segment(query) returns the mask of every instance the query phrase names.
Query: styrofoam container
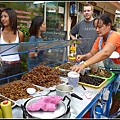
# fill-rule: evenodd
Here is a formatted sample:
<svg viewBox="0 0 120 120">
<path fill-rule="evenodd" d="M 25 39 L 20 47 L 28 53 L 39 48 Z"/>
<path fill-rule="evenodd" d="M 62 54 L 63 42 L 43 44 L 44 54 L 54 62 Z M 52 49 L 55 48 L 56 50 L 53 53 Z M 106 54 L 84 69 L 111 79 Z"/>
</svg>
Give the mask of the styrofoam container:
<svg viewBox="0 0 120 120">
<path fill-rule="evenodd" d="M 72 87 L 77 87 L 78 86 L 79 78 L 80 74 L 74 71 L 70 71 L 68 74 L 68 84 L 74 86 Z"/>
<path fill-rule="evenodd" d="M 36 91 L 36 89 L 32 88 L 27 88 L 27 93 L 31 95 L 35 93 Z"/>
</svg>

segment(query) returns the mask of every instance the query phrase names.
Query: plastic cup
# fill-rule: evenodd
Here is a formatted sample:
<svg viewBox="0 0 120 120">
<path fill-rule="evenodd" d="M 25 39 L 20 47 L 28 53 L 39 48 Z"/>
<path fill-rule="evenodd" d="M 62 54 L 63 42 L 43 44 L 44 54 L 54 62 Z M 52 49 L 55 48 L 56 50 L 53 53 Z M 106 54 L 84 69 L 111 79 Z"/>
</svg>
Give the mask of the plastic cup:
<svg viewBox="0 0 120 120">
<path fill-rule="evenodd" d="M 68 74 L 68 84 L 74 87 L 77 87 L 78 86 L 79 78 L 80 74 L 74 71 L 70 71 Z"/>
</svg>

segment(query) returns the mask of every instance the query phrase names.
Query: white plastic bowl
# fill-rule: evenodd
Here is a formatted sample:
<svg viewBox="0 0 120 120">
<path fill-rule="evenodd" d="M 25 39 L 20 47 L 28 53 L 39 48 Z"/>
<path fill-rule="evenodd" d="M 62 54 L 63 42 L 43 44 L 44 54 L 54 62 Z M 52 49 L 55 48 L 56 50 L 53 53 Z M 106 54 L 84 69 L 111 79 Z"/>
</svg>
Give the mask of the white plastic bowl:
<svg viewBox="0 0 120 120">
<path fill-rule="evenodd" d="M 35 93 L 36 91 L 36 89 L 32 88 L 27 88 L 27 93 L 31 95 Z"/>
</svg>

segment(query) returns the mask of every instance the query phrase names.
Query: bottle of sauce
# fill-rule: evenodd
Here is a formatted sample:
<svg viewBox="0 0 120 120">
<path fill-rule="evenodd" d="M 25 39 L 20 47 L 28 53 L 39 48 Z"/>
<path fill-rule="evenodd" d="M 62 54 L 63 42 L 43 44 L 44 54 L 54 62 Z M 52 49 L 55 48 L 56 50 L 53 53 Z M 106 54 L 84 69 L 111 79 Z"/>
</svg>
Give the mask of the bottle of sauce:
<svg viewBox="0 0 120 120">
<path fill-rule="evenodd" d="M 75 62 L 76 60 L 76 47 L 74 43 L 72 43 L 69 49 L 69 58 L 68 56 L 69 62 Z"/>
<path fill-rule="evenodd" d="M 11 101 L 7 100 L 6 100 L 2 102 L 1 103 L 1 107 L 3 118 L 12 118 L 12 114 Z"/>
<path fill-rule="evenodd" d="M 0 118 L 3 118 L 2 113 L 1 107 L 0 109 Z"/>
</svg>

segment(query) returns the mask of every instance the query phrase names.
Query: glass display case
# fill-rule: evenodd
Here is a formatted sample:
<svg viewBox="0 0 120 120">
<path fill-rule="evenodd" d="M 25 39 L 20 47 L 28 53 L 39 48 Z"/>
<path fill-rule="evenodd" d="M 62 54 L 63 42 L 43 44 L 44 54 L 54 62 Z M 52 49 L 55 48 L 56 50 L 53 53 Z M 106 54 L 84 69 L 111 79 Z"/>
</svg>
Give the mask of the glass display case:
<svg viewBox="0 0 120 120">
<path fill-rule="evenodd" d="M 68 54 L 67 50 L 67 46 L 71 45 L 69 40 L 62 40 L 60 41 L 51 41 L 35 42 L 25 42 L 10 44 L 1 44 L 0 47 L 0 57 L 2 56 L 6 56 L 10 55 L 19 54 L 22 62 L 22 66 L 26 67 L 27 68 L 21 71 L 23 72 L 19 74 L 24 74 L 26 72 L 30 70 L 29 65 L 30 65 L 29 60 L 30 60 L 29 53 L 30 52 L 32 52 L 36 50 L 37 49 L 39 51 L 44 51 L 44 57 L 41 63 L 41 64 L 54 67 L 54 66 L 61 65 L 59 64 L 63 63 L 67 61 L 67 55 L 68 57 L 67 52 Z M 14 53 L 16 52 L 12 52 L 9 54 L 2 54 L 5 52 L 11 49 L 11 52 L 13 48 L 17 48 L 15 49 L 19 52 Z M 6 48 L 3 52 L 2 49 L 5 47 Z M 4 78 L 0 78 L 0 80 L 6 79 Z M 7 76 L 8 80 L 10 76 Z"/>
</svg>

